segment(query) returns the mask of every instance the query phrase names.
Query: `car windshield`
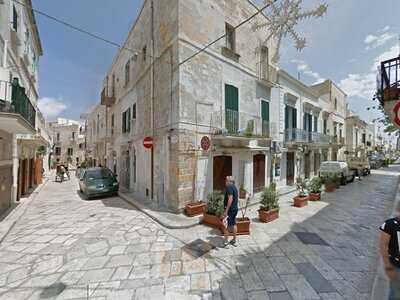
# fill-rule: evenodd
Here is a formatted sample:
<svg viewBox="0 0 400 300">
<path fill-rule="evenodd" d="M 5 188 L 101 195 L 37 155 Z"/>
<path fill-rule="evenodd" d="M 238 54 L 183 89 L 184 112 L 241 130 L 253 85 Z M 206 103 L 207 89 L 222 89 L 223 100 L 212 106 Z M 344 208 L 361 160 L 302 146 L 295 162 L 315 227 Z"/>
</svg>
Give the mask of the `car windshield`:
<svg viewBox="0 0 400 300">
<path fill-rule="evenodd" d="M 96 169 L 94 170 L 87 170 L 86 173 L 86 178 L 93 180 L 98 179 L 108 179 L 113 177 L 113 176 L 110 170 L 106 169 Z"/>
</svg>

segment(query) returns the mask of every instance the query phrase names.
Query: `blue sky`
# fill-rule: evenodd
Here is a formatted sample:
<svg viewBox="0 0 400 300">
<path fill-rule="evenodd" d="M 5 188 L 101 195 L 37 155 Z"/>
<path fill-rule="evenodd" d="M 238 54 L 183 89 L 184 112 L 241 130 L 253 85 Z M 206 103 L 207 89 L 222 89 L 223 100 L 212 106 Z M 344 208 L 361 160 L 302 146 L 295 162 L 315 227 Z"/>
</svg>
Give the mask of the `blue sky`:
<svg viewBox="0 0 400 300">
<path fill-rule="evenodd" d="M 371 100 L 375 87 L 375 61 L 399 54 L 398 39 L 400 32 L 398 21 L 400 5 L 398 0 L 325 0 L 329 6 L 327 14 L 322 19 L 302 21 L 296 28 L 299 33 L 307 38 L 307 47 L 300 53 L 295 50 L 290 39 L 286 39 L 281 50 L 281 67 L 296 76 L 299 71 L 302 79 L 308 85 L 326 78 L 334 80 L 349 96 L 349 107 L 368 121 L 378 116 L 376 112 L 366 110 L 367 106 L 377 105 Z M 39 16 L 37 16 L 44 52 L 40 65 L 40 82 L 41 108 L 51 119 L 60 116 L 75 119 L 79 118 L 80 114 L 99 101 L 99 95 L 104 75 L 109 67 L 116 52 L 115 48 Z M 75 25 L 101 35 L 119 43 L 123 42 L 141 7 L 142 0 L 118 0 L 118 6 L 115 0 L 74 0 L 66 1 L 43 0 L 34 2 L 35 8 L 58 17 Z M 311 8 L 321 2 L 316 0 L 304 0 L 303 9 Z"/>
</svg>

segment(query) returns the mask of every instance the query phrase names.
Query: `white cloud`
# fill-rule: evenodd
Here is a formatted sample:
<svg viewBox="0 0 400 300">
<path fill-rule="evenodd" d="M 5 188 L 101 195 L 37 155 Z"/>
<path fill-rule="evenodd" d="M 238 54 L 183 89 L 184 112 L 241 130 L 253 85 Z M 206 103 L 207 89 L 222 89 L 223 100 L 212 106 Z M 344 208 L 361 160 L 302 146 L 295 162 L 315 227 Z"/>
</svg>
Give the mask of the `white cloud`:
<svg viewBox="0 0 400 300">
<path fill-rule="evenodd" d="M 389 26 L 385 26 L 382 30 L 381 28 L 381 32 L 385 32 L 390 30 L 391 27 Z"/>
<path fill-rule="evenodd" d="M 369 99 L 372 99 L 375 91 L 376 85 L 376 74 L 372 73 L 366 74 L 350 74 L 344 79 L 339 82 L 339 86 L 345 91 L 347 95 L 351 97 L 356 96 Z"/>
<path fill-rule="evenodd" d="M 309 65 L 303 61 L 301 60 L 293 60 L 290 62 L 297 64 L 297 71 L 301 72 L 306 75 L 314 79 L 315 80 L 314 84 L 320 83 L 324 81 L 325 79 L 317 72 L 313 71 Z"/>
<path fill-rule="evenodd" d="M 381 46 L 385 44 L 389 41 L 396 37 L 396 35 L 385 31 L 385 32 L 379 35 L 368 34 L 364 41 L 364 42 L 367 46 L 366 45 L 366 50 L 368 50 L 376 48 Z M 384 29 L 389 29 L 389 27 L 387 28 L 385 27 Z"/>
<path fill-rule="evenodd" d="M 45 117 L 46 119 L 53 118 L 54 118 L 60 115 L 67 107 L 63 102 L 64 101 L 54 98 L 49 97 L 45 97 L 38 100 L 38 106 L 40 110 Z"/>
<path fill-rule="evenodd" d="M 392 58 L 398 56 L 399 52 L 399 49 L 397 45 L 393 45 L 389 50 L 383 52 L 375 58 L 369 72 L 365 73 L 352 74 L 348 74 L 346 78 L 341 80 L 339 83 L 339 85 L 350 97 L 355 96 L 368 99 L 372 99 L 376 89 L 377 68 L 381 62 Z"/>
</svg>

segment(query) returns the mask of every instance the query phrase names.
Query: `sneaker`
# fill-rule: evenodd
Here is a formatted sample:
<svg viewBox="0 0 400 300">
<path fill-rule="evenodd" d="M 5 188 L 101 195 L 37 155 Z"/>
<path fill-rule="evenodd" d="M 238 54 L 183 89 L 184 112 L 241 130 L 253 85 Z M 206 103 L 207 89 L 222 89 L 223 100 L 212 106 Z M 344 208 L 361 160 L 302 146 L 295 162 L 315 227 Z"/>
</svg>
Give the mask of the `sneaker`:
<svg viewBox="0 0 400 300">
<path fill-rule="evenodd" d="M 226 240 L 224 240 L 222 244 L 222 248 L 226 248 L 230 243 Z"/>
<path fill-rule="evenodd" d="M 229 243 L 230 244 L 233 246 L 237 247 L 236 239 L 232 239 Z"/>
</svg>

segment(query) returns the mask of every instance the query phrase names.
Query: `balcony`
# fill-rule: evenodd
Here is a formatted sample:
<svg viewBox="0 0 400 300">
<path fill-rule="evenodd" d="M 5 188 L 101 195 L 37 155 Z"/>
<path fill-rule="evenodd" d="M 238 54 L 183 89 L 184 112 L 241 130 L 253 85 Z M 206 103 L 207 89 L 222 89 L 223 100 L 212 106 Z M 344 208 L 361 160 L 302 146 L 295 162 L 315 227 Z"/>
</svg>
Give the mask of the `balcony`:
<svg viewBox="0 0 400 300">
<path fill-rule="evenodd" d="M 109 107 L 115 104 L 115 100 L 116 100 L 114 93 L 111 93 L 109 92 L 107 87 L 104 87 L 101 93 L 101 105 L 107 106 Z"/>
<path fill-rule="evenodd" d="M 258 63 L 257 64 L 257 71 L 258 81 L 262 84 L 269 86 L 267 87 L 272 87 L 277 81 L 277 70 L 266 62 L 260 62 Z"/>
<path fill-rule="evenodd" d="M 0 123 L 0 129 L 13 133 L 20 134 L 31 134 L 35 132 L 36 118 L 36 111 L 34 107 L 31 103 L 25 92 L 25 88 L 20 87 L 17 80 L 12 84 L 8 82 L 0 81 L 0 114 L 1 118 Z M 11 97 L 11 101 L 7 100 Z"/>
<path fill-rule="evenodd" d="M 377 95 L 381 105 L 384 105 L 386 101 L 396 100 L 400 95 L 400 56 L 395 58 L 381 62 L 379 78 Z"/>
<path fill-rule="evenodd" d="M 333 136 L 332 135 L 332 139 L 331 143 L 335 145 L 342 146 L 346 143 L 345 142 L 344 137 L 336 136 L 337 135 Z"/>
<path fill-rule="evenodd" d="M 311 132 L 301 129 L 293 128 L 291 129 L 286 129 L 285 134 L 285 142 L 288 144 L 317 144 L 322 146 L 325 145 L 329 145 L 331 142 L 331 137 L 325 134 L 316 132 Z"/>
<path fill-rule="evenodd" d="M 270 139 L 274 137 L 276 131 L 276 127 L 273 123 L 266 121 L 262 120 L 261 117 L 253 115 L 232 110 L 226 110 L 223 112 L 215 112 L 213 115 L 213 135 L 218 135 L 234 137 L 251 138 L 259 138 Z"/>
<path fill-rule="evenodd" d="M 214 140 L 219 141 L 215 143 L 225 147 L 241 148 L 242 147 L 267 147 L 272 139 L 276 137 L 276 127 L 274 123 L 268 122 L 261 119 L 261 117 L 245 113 L 230 110 L 226 110 L 222 112 L 214 112 L 212 115 L 212 131 L 211 133 Z"/>
</svg>

